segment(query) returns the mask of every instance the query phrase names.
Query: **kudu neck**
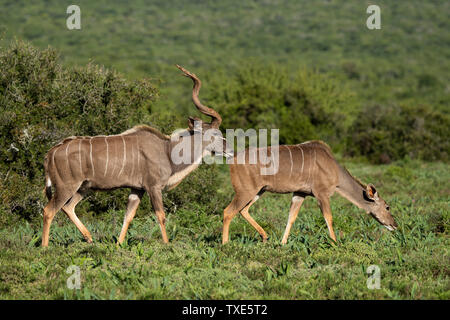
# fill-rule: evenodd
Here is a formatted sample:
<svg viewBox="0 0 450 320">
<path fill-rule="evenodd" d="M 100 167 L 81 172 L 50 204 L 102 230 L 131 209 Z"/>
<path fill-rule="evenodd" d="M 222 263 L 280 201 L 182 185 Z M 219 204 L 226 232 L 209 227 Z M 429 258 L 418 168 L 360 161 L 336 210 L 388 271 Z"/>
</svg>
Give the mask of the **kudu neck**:
<svg viewBox="0 0 450 320">
<path fill-rule="evenodd" d="M 168 150 L 168 155 L 172 165 L 173 174 L 174 173 L 184 170 L 188 168 L 196 168 L 201 162 L 203 157 L 202 140 L 201 136 L 188 135 L 184 136 L 180 136 L 177 140 L 169 141 Z"/>
<path fill-rule="evenodd" d="M 364 191 L 365 189 L 358 180 L 357 180 L 346 170 L 339 165 L 339 183 L 336 191 L 342 196 L 351 202 L 358 207 L 364 210 L 369 211 L 370 204 L 364 197 Z"/>
</svg>

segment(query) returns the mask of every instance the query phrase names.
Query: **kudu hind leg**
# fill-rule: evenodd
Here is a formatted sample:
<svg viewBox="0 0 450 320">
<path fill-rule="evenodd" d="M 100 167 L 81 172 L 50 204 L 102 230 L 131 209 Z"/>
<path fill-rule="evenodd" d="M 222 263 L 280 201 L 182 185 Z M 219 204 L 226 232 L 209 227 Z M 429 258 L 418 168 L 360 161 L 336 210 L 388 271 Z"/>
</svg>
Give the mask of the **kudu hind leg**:
<svg viewBox="0 0 450 320">
<path fill-rule="evenodd" d="M 297 217 L 302 204 L 305 199 L 305 197 L 295 194 L 294 194 L 292 198 L 291 203 L 288 220 L 284 234 L 281 242 L 282 244 L 286 244 L 291 228 L 295 221 Z"/>
<path fill-rule="evenodd" d="M 89 231 L 79 219 L 75 213 L 75 208 L 78 203 L 83 199 L 83 195 L 78 192 L 76 192 L 70 200 L 70 201 L 63 206 L 62 209 L 70 219 L 76 226 L 83 236 L 88 243 L 92 243 L 92 237 Z"/>
<path fill-rule="evenodd" d="M 124 219 L 123 225 L 119 236 L 118 243 L 119 244 L 121 244 L 124 240 L 126 236 L 126 234 L 130 224 L 134 217 L 141 200 L 144 193 L 144 191 L 132 189 L 128 199 L 127 209 L 125 214 Z"/>
<path fill-rule="evenodd" d="M 45 207 L 43 211 L 43 223 L 42 240 L 41 245 L 44 247 L 48 247 L 50 226 L 54 216 L 56 212 L 55 208 L 55 204 L 54 198 L 52 198 Z"/>
<path fill-rule="evenodd" d="M 254 199 L 257 193 L 256 191 L 253 196 L 247 196 L 243 197 L 236 193 L 232 201 L 224 210 L 223 223 L 222 244 L 228 243 L 229 239 L 229 228 L 231 221 L 234 217 L 240 211 Z"/>
<path fill-rule="evenodd" d="M 45 207 L 43 211 L 43 225 L 42 240 L 41 244 L 44 248 L 48 246 L 49 238 L 50 227 L 54 217 L 56 214 L 72 196 L 73 194 L 66 193 L 65 196 L 61 196 L 56 191 L 54 195 Z"/>
</svg>

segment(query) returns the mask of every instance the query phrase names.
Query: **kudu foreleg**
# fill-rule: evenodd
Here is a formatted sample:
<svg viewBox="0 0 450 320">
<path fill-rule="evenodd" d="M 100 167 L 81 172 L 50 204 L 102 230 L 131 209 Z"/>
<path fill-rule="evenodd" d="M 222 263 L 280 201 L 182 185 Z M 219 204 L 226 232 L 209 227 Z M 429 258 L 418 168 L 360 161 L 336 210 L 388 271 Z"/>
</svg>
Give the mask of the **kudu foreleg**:
<svg viewBox="0 0 450 320">
<path fill-rule="evenodd" d="M 293 194 L 295 195 L 292 197 L 290 209 L 289 216 L 285 231 L 282 240 L 281 244 L 286 244 L 291 228 L 295 221 L 298 215 L 298 213 L 305 198 L 301 196 Z"/>
<path fill-rule="evenodd" d="M 161 230 L 163 242 L 165 243 L 169 242 L 166 231 L 165 224 L 165 220 L 166 220 L 164 211 L 163 206 L 162 196 L 161 189 L 152 187 L 154 188 L 150 188 L 146 191 L 148 192 L 159 224 Z"/>
<path fill-rule="evenodd" d="M 125 214 L 122 228 L 119 236 L 118 243 L 118 244 L 122 244 L 126 236 L 128 228 L 134 217 L 141 200 L 144 193 L 144 191 L 133 189 L 132 189 L 130 194 L 128 198 L 127 209 Z"/>
</svg>

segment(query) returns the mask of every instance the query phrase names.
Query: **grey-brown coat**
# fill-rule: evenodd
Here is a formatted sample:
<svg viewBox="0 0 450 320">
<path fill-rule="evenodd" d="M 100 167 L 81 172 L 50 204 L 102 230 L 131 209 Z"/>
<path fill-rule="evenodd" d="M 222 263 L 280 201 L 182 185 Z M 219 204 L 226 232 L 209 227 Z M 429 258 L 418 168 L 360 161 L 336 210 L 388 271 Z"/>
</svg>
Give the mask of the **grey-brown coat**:
<svg viewBox="0 0 450 320">
<path fill-rule="evenodd" d="M 335 242 L 336 239 L 332 225 L 332 216 L 329 199 L 335 191 L 371 215 L 379 222 L 390 230 L 396 229 L 397 225 L 389 211 L 389 205 L 379 196 L 373 184 L 365 185 L 351 175 L 344 167 L 340 166 L 334 158 L 328 145 L 321 141 L 311 141 L 296 145 L 282 145 L 278 147 L 278 172 L 272 175 L 261 175 L 261 167 L 267 167 L 259 162 L 250 165 L 248 161 L 244 164 L 237 164 L 237 160 L 229 166 L 232 185 L 235 191 L 235 195 L 232 201 L 224 210 L 223 233 L 223 244 L 229 241 L 229 226 L 232 219 L 238 212 L 259 232 L 265 242 L 267 234 L 249 214 L 248 209 L 266 191 L 277 193 L 293 193 L 287 226 L 282 241 L 284 245 L 287 241 L 288 235 L 306 196 L 312 196 L 316 198 L 325 219 L 331 237 Z M 249 156 L 249 149 L 245 149 L 246 160 Z M 267 147 L 267 152 L 270 157 L 271 147 Z"/>
</svg>

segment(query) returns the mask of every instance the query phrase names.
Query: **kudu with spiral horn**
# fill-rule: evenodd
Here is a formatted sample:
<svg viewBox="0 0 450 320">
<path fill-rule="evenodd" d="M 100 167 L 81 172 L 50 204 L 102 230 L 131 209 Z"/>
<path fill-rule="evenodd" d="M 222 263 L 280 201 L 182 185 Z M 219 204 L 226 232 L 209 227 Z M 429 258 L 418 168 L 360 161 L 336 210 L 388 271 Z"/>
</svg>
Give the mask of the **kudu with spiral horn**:
<svg viewBox="0 0 450 320">
<path fill-rule="evenodd" d="M 75 207 L 82 199 L 88 190 L 110 190 L 120 188 L 131 188 L 123 224 L 118 243 L 122 243 L 144 193 L 148 193 L 159 223 L 164 243 L 169 241 L 165 229 L 165 215 L 162 199 L 162 191 L 166 188 L 174 188 L 191 172 L 197 168 L 203 156 L 213 153 L 222 154 L 226 148 L 226 141 L 212 136 L 204 137 L 208 129 L 219 129 L 222 119 L 216 111 L 203 105 L 198 98 L 201 82 L 196 75 L 177 65 L 184 75 L 192 79 L 194 84 L 192 94 L 193 103 L 201 113 L 211 117 L 211 122 L 207 123 L 195 118 L 189 117 L 187 129 L 167 136 L 155 129 L 145 125 L 136 126 L 120 134 L 105 136 L 76 136 L 67 138 L 50 149 L 44 160 L 46 191 L 49 202 L 44 208 L 43 221 L 42 246 L 48 246 L 50 226 L 56 213 L 62 209 L 75 224 L 88 242 L 92 242 L 91 234 L 75 214 Z M 180 162 L 173 159 L 172 153 L 180 143 L 189 142 L 199 152 L 192 152 L 189 161 Z M 194 140 L 201 141 L 200 145 L 194 145 Z"/>
</svg>

